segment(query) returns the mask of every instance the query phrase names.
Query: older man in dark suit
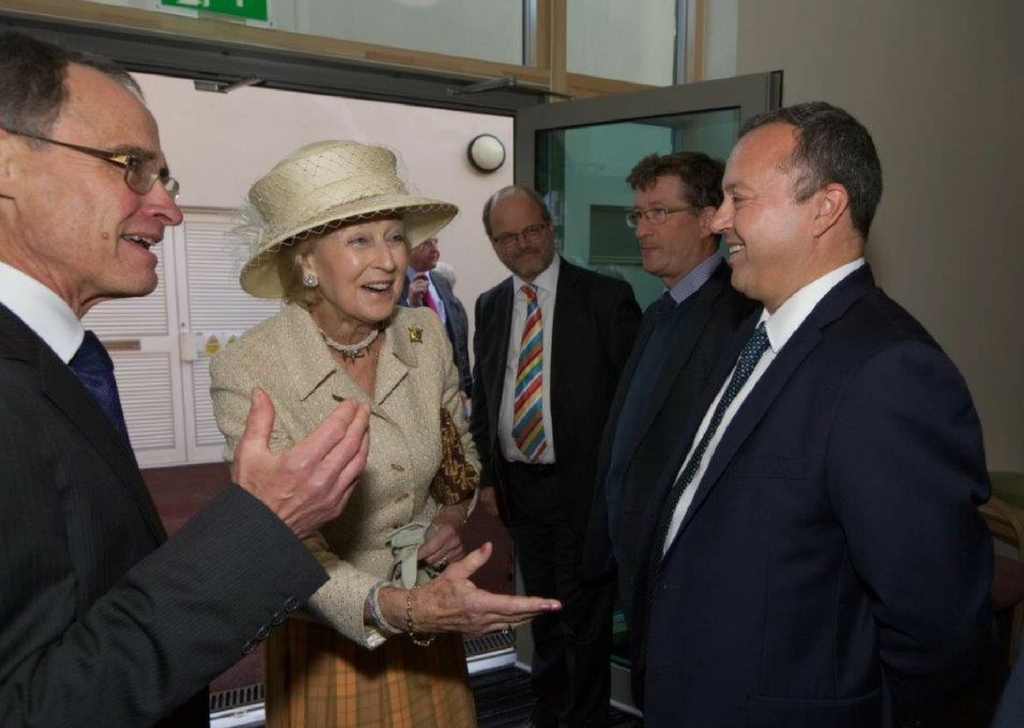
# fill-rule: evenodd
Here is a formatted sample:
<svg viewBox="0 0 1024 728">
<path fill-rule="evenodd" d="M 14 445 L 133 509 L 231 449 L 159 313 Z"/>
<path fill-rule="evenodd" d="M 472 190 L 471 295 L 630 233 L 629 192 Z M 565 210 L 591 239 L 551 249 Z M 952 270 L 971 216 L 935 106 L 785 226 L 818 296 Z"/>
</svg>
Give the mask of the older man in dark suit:
<svg viewBox="0 0 1024 728">
<path fill-rule="evenodd" d="M 638 534 L 642 529 L 646 506 L 666 460 L 675 452 L 681 422 L 692 415 L 696 400 L 737 329 L 755 304 L 731 287 L 729 269 L 718 252 L 718 239 L 711 228 L 711 221 L 721 203 L 723 163 L 698 151 L 646 156 L 633 169 L 626 180 L 635 192 L 634 207 L 627 215 L 628 224 L 634 228 L 645 271 L 658 277 L 668 290 L 645 311 L 637 338 L 614 399 L 602 442 L 594 504 L 585 557 L 585 577 L 590 578 L 614 570 L 618 575 L 619 592 L 628 623 Z"/>
<path fill-rule="evenodd" d="M 862 255 L 882 187 L 880 162 L 868 131 L 845 111 L 821 102 L 769 112 L 746 123 L 724 171 L 725 198 L 712 223 L 728 247 L 733 286 L 764 306 L 745 323 L 702 396 L 699 408 L 651 501 L 634 596 L 634 688 L 643 703 L 646 728 L 725 726 L 835 726 L 863 728 L 942 725 L 949 697 L 979 661 L 989 632 L 988 596 L 992 570 L 991 541 L 977 508 L 990 494 L 980 427 L 964 380 L 948 357 L 913 317 L 878 288 Z"/>
<path fill-rule="evenodd" d="M 581 556 L 593 495 L 598 446 L 612 397 L 636 332 L 640 312 L 628 285 L 572 265 L 555 254 L 551 217 L 542 199 L 530 188 L 514 186 L 497 191 L 484 206 L 483 222 L 497 256 L 513 275 L 479 297 L 476 304 L 474 391 L 471 428 L 484 468 L 484 483 L 496 487 L 501 515 L 509 525 L 527 593 L 558 598 L 564 603 L 561 615 L 540 616 L 531 625 L 535 648 L 532 683 L 537 700 L 531 719 L 535 726 L 604 726 L 608 719 L 612 581 L 584 584 L 580 577 Z M 493 502 L 495 488 L 484 488 L 480 498 Z"/>
<path fill-rule="evenodd" d="M 459 387 L 466 401 L 472 396 L 472 374 L 469 357 L 468 335 L 469 327 L 467 313 L 460 300 L 455 296 L 452 286 L 444 276 L 434 274 L 440 255 L 437 237 L 432 237 L 418 245 L 410 252 L 406 274 L 406 281 L 399 304 L 410 307 L 428 307 L 440 317 L 452 346 L 454 359 L 459 375 Z"/>
<path fill-rule="evenodd" d="M 156 286 L 156 257 L 150 249 L 183 216 L 175 203 L 178 184 L 168 173 L 155 124 L 133 79 L 118 68 L 18 35 L 0 36 L 0 482 L 0 722 L 5 726 L 199 727 L 209 724 L 205 683 L 240 659 L 326 580 L 326 574 L 298 539 L 339 513 L 365 460 L 367 411 L 343 404 L 308 440 L 278 455 L 266 449 L 274 414 L 268 396 L 257 391 L 231 476 L 236 482 L 168 539 L 140 475 L 125 428 L 109 355 L 79 320 L 94 305 L 109 298 L 146 295 Z"/>
</svg>

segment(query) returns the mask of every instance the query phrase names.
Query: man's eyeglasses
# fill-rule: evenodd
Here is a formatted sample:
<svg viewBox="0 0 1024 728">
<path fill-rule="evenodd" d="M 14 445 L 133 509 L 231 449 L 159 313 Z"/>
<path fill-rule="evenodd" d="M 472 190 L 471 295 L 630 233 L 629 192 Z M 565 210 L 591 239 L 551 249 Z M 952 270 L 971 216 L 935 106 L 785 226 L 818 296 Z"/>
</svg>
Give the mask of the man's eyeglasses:
<svg viewBox="0 0 1024 728">
<path fill-rule="evenodd" d="M 698 209 L 689 205 L 688 207 L 676 208 L 653 207 L 645 210 L 633 209 L 626 213 L 626 219 L 627 225 L 631 228 L 636 228 L 642 217 L 655 224 L 663 224 L 666 220 L 668 215 L 680 212 L 691 212 Z"/>
<path fill-rule="evenodd" d="M 517 232 L 508 232 L 500 234 L 492 239 L 495 244 L 502 247 L 508 247 L 518 241 L 520 237 L 532 242 L 536 242 L 541 239 L 549 223 L 545 223 L 530 225 Z"/>
<path fill-rule="evenodd" d="M 25 132 L 6 130 L 11 134 L 67 148 L 97 158 L 124 169 L 124 182 L 134 193 L 141 195 L 147 195 L 158 179 L 172 199 L 177 199 L 180 188 L 178 181 L 169 175 L 169 169 L 153 157 L 130 152 L 116 152 L 77 145 Z"/>
</svg>

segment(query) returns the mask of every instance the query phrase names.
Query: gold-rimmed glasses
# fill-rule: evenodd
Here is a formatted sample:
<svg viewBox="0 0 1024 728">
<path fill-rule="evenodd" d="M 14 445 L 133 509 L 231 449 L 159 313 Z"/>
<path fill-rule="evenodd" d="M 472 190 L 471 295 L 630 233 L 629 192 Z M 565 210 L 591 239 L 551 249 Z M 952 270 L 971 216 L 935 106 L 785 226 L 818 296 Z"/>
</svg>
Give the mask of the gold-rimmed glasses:
<svg viewBox="0 0 1024 728">
<path fill-rule="evenodd" d="M 42 142 L 59 146 L 100 159 L 123 169 L 125 184 L 136 194 L 147 195 L 158 179 L 172 199 L 177 199 L 180 189 L 178 181 L 170 176 L 168 167 L 151 154 L 143 152 L 119 152 L 88 147 L 61 141 L 35 134 L 7 129 L 8 133 Z"/>
</svg>

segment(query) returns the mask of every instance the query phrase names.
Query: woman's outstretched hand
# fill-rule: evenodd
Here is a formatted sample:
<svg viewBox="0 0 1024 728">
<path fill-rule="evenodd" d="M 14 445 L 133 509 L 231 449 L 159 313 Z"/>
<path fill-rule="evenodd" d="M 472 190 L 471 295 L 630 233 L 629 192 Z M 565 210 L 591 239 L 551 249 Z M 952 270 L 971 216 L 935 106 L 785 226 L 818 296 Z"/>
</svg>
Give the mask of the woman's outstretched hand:
<svg viewBox="0 0 1024 728">
<path fill-rule="evenodd" d="M 407 631 L 410 606 L 413 632 L 420 633 L 458 632 L 473 637 L 521 625 L 542 613 L 561 610 L 561 603 L 555 599 L 497 594 L 477 588 L 469 578 L 491 558 L 492 546 L 488 541 L 461 560 L 449 565 L 441 575 L 429 583 L 409 590 L 392 587 L 382 589 L 379 596 L 381 611 L 389 624 Z"/>
</svg>

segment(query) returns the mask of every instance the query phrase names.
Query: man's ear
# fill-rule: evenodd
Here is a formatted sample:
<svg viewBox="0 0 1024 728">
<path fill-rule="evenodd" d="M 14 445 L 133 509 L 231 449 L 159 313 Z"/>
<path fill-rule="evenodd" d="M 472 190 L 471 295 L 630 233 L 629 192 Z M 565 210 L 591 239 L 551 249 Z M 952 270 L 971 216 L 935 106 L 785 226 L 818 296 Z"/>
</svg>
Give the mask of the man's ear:
<svg viewBox="0 0 1024 728">
<path fill-rule="evenodd" d="M 706 206 L 699 212 L 698 216 L 701 238 L 708 237 L 714 234 L 712 227 L 712 222 L 717 212 L 717 208 L 710 206 Z"/>
<path fill-rule="evenodd" d="M 829 231 L 843 216 L 848 211 L 849 203 L 849 195 L 844 185 L 837 183 L 829 183 L 815 194 L 816 202 L 815 216 L 812 222 L 812 231 L 815 237 L 820 237 Z"/>
<path fill-rule="evenodd" d="M 18 179 L 17 171 L 20 167 L 19 160 L 24 154 L 16 137 L 0 128 L 0 197 L 10 198 L 14 196 L 14 182 Z"/>
</svg>

